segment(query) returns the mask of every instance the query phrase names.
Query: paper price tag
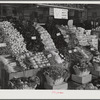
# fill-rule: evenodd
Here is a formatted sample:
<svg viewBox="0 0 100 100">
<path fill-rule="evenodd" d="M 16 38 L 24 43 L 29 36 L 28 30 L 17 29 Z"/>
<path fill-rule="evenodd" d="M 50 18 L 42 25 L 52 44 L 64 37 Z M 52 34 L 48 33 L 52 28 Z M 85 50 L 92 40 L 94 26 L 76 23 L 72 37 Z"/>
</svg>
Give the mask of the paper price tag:
<svg viewBox="0 0 100 100">
<path fill-rule="evenodd" d="M 67 51 L 70 53 L 72 53 L 72 50 Z"/>
<path fill-rule="evenodd" d="M 0 47 L 6 47 L 7 46 L 6 43 L 0 43 Z"/>
<path fill-rule="evenodd" d="M 57 36 L 60 36 L 62 34 L 58 33 L 57 32 Z"/>
<path fill-rule="evenodd" d="M 32 36 L 31 38 L 32 40 L 36 40 L 36 36 Z"/>
<path fill-rule="evenodd" d="M 95 48 L 91 48 L 91 51 L 95 50 L 93 49 Z"/>
<path fill-rule="evenodd" d="M 72 50 L 75 52 L 77 52 L 77 49 Z"/>
<path fill-rule="evenodd" d="M 49 53 L 48 58 L 52 57 L 51 53 L 50 55 Z"/>
</svg>

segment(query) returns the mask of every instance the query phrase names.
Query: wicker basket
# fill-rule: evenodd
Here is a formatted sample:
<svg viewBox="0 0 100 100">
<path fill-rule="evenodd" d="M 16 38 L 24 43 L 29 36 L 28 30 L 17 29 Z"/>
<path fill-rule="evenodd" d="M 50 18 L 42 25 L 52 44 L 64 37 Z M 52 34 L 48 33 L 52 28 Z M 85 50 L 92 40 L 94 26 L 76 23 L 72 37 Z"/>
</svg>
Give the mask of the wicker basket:
<svg viewBox="0 0 100 100">
<path fill-rule="evenodd" d="M 50 75 L 46 75 L 46 79 L 48 84 L 52 86 L 54 85 L 58 85 L 62 83 L 64 80 L 62 77 L 56 80 L 54 80 L 50 77 L 48 76 Z"/>
</svg>

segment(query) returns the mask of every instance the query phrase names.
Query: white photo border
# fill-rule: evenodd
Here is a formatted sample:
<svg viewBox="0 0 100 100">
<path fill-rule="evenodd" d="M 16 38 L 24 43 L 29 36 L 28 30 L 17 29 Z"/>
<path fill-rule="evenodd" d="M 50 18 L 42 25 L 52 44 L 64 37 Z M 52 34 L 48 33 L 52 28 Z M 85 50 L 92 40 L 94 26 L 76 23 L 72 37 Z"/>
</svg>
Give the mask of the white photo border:
<svg viewBox="0 0 100 100">
<path fill-rule="evenodd" d="M 87 90 L 0 90 L 0 99 L 100 99 L 100 91 L 98 90 L 89 90 L 91 91 Z M 40 3 L 64 3 L 79 4 L 100 4 L 100 1 L 0 1 L 0 3 L 10 3 L 15 4 L 13 3 L 21 4 L 25 4 Z"/>
</svg>

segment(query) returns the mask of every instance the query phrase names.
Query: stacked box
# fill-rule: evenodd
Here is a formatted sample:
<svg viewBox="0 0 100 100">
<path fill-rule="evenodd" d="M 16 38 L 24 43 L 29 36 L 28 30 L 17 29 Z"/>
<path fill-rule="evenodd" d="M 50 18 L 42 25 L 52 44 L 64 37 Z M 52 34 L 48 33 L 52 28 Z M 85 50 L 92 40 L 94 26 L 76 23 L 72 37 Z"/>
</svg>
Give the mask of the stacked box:
<svg viewBox="0 0 100 100">
<path fill-rule="evenodd" d="M 78 83 L 84 84 L 89 83 L 92 79 L 92 75 L 90 74 L 86 76 L 81 77 L 76 75 L 72 74 L 72 80 Z"/>
<path fill-rule="evenodd" d="M 62 84 L 58 85 L 54 85 L 52 86 L 46 83 L 44 83 L 44 85 L 45 89 L 49 89 L 58 90 L 67 90 L 68 88 L 68 83 L 63 82 Z"/>
</svg>

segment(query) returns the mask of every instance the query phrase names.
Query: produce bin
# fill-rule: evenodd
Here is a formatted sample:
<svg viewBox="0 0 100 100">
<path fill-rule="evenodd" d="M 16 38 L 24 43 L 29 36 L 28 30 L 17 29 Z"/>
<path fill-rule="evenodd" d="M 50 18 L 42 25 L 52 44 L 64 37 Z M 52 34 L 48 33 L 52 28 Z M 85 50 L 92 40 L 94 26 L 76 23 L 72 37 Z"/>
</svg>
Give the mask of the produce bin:
<svg viewBox="0 0 100 100">
<path fill-rule="evenodd" d="M 1 72 L 1 88 L 4 89 L 8 89 L 8 84 L 9 80 L 13 79 L 14 78 L 27 77 L 29 77 L 34 75 L 35 76 L 40 69 L 32 69 L 20 72 L 10 73 L 9 73 L 4 69 L 2 69 Z"/>
</svg>

